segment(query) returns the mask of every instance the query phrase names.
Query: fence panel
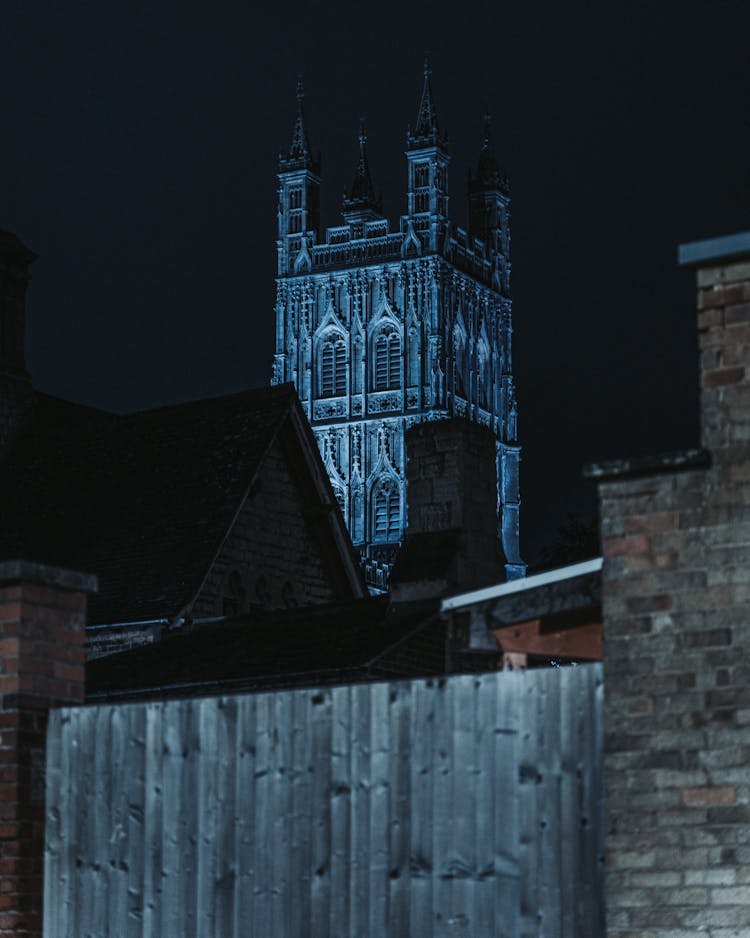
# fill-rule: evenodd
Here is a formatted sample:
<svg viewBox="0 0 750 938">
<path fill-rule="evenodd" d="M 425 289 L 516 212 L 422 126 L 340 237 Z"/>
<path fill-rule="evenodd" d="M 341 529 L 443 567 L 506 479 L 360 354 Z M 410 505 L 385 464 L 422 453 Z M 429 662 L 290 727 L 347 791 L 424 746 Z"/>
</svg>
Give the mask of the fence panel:
<svg viewBox="0 0 750 938">
<path fill-rule="evenodd" d="M 603 931 L 602 666 L 580 667 L 224 697 L 65 709 L 51 713 L 48 741 L 44 938 L 248 938 L 379 938 L 403 936 L 530 938 L 597 938 Z"/>
</svg>

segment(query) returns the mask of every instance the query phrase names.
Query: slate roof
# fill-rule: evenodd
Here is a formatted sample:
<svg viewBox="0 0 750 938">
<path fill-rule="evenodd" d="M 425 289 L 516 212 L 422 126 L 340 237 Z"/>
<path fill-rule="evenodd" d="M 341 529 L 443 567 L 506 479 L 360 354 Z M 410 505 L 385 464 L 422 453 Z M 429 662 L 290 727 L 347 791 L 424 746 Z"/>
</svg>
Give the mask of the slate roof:
<svg viewBox="0 0 750 938">
<path fill-rule="evenodd" d="M 87 667 L 87 699 L 98 699 L 147 696 L 185 696 L 220 692 L 229 693 L 272 687 L 304 686 L 445 673 L 445 626 L 438 616 L 438 601 L 394 605 L 386 595 L 347 602 L 304 607 L 293 610 L 257 613 L 222 622 L 211 622 L 169 632 L 159 641 L 88 662 Z"/>
<path fill-rule="evenodd" d="M 0 467 L 0 556 L 46 563 L 98 574 L 101 594 L 90 597 L 89 621 L 93 623 L 172 617 L 195 595 L 273 438 L 296 400 L 292 385 L 281 385 L 127 415 L 114 415 L 64 402 L 45 395 L 37 395 L 34 414 Z"/>
</svg>

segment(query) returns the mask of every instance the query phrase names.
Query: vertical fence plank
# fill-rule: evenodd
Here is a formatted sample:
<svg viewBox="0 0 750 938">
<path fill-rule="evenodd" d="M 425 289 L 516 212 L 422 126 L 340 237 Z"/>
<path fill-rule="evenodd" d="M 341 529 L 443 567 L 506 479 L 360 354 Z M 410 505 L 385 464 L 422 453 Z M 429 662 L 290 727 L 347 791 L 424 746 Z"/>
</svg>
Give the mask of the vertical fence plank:
<svg viewBox="0 0 750 938">
<path fill-rule="evenodd" d="M 561 873 L 560 877 L 561 899 L 561 938 L 574 938 L 581 933 L 576 914 L 579 897 L 577 882 L 580 875 L 579 830 L 581 821 L 579 799 L 579 780 L 582 769 L 581 753 L 583 745 L 581 731 L 587 729 L 577 724 L 575 711 L 576 693 L 576 684 L 581 683 L 577 668 L 562 668 L 559 675 L 561 684 L 560 725 L 560 753 L 561 775 L 560 810 L 561 828 L 560 840 L 561 850 L 560 857 Z"/>
<path fill-rule="evenodd" d="M 214 842 L 211 846 L 214 853 L 214 891 L 213 922 L 214 934 L 219 938 L 229 938 L 232 934 L 234 901 L 236 886 L 235 825 L 235 794 L 236 777 L 234 772 L 237 711 L 237 699 L 233 697 L 223 697 L 215 702 L 217 741 L 217 751 L 215 767 L 216 775 L 216 825 Z"/>
<path fill-rule="evenodd" d="M 332 691 L 328 689 L 311 693 L 313 779 L 311 811 L 313 821 L 312 838 L 312 860 L 311 935 L 328 935 L 330 927 L 331 884 L 331 791 L 332 699 Z"/>
<path fill-rule="evenodd" d="M 111 706 L 107 708 L 110 714 L 110 737 L 111 743 L 109 748 L 110 762 L 107 768 L 110 777 L 111 829 L 109 846 L 110 880 L 109 887 L 107 927 L 104 934 L 113 934 L 116 927 L 120 929 L 127 918 L 128 892 L 127 885 L 131 845 L 128 841 L 128 810 L 127 786 L 123 784 L 123 777 L 132 770 L 127 761 L 128 731 L 128 721 L 122 707 Z"/>
<path fill-rule="evenodd" d="M 540 871 L 538 827 L 537 780 L 535 724 L 536 720 L 536 692 L 539 684 L 526 672 L 519 676 L 519 746 L 517 772 L 518 776 L 518 816 L 520 892 L 519 938 L 537 938 L 538 932 L 537 912 L 539 905 L 539 877 Z"/>
<path fill-rule="evenodd" d="M 235 850 L 237 858 L 237 873 L 238 883 L 235 899 L 233 935 L 237 938 L 251 932 L 249 925 L 254 919 L 255 845 L 256 840 L 255 825 L 255 808 L 256 804 L 255 783 L 256 755 L 256 709 L 257 695 L 247 695 L 239 698 L 235 746 L 236 774 Z"/>
<path fill-rule="evenodd" d="M 371 741 L 371 780 L 369 828 L 370 832 L 369 891 L 370 896 L 368 934 L 372 938 L 388 934 L 389 908 L 389 872 L 390 838 L 389 826 L 391 741 L 389 717 L 389 686 L 385 684 L 371 685 L 370 737 Z"/>
<path fill-rule="evenodd" d="M 272 705 L 270 711 L 272 719 L 272 735 L 271 792 L 272 801 L 269 807 L 272 814 L 272 829 L 270 866 L 273 880 L 271 934 L 286 935 L 287 910 L 290 903 L 294 901 L 295 890 L 289 886 L 289 860 L 291 821 L 292 710 L 292 696 L 290 692 L 272 695 Z"/>
<path fill-rule="evenodd" d="M 351 687 L 352 719 L 351 767 L 352 814 L 350 880 L 349 886 L 350 906 L 349 920 L 350 924 L 349 934 L 354 938 L 367 938 L 369 931 L 370 878 L 369 874 L 371 845 L 370 827 L 371 771 L 371 688 L 365 685 Z"/>
<path fill-rule="evenodd" d="M 66 912 L 66 894 L 62 859 L 61 854 L 64 842 L 63 826 L 67 817 L 66 806 L 63 797 L 62 770 L 62 743 L 61 710 L 52 710 L 49 715 L 47 733 L 45 776 L 45 864 L 44 887 L 44 938 L 59 938 L 61 921 Z"/>
<path fill-rule="evenodd" d="M 164 876 L 160 928 L 160 934 L 184 934 L 184 923 L 179 891 L 181 878 L 183 874 L 183 859 L 180 850 L 181 813 L 183 809 L 183 797 L 182 784 L 183 740 L 185 705 L 180 701 L 171 705 L 163 729 L 163 762 L 162 773 L 163 795 L 162 864 Z"/>
<path fill-rule="evenodd" d="M 578 669 L 585 672 L 586 684 L 579 695 L 583 703 L 580 709 L 581 730 L 585 727 L 586 748 L 583 757 L 582 802 L 586 810 L 586 825 L 580 825 L 582 852 L 585 856 L 579 888 L 583 897 L 583 912 L 586 918 L 586 926 L 591 933 L 604 933 L 604 860 L 605 838 L 604 818 L 603 703 L 603 667 L 601 662 Z"/>
<path fill-rule="evenodd" d="M 433 825 L 434 815 L 433 792 L 434 771 L 435 683 L 430 680 L 415 682 L 412 686 L 411 729 L 411 833 L 410 856 L 411 872 L 410 905 L 410 926 L 416 932 L 422 929 L 427 933 L 432 926 L 433 914 L 433 886 L 434 876 Z"/>
<path fill-rule="evenodd" d="M 101 707 L 92 714 L 93 724 L 90 728 L 93 732 L 92 749 L 87 754 L 90 776 L 91 811 L 86 850 L 88 877 L 91 882 L 92 892 L 86 904 L 83 916 L 86 928 L 93 934 L 105 934 L 110 920 L 108 908 L 112 889 L 111 869 L 113 823 L 112 814 L 112 790 L 114 782 L 112 771 L 112 752 L 111 729 L 112 707 Z"/>
<path fill-rule="evenodd" d="M 521 892 L 520 873 L 521 851 L 520 745 L 521 727 L 521 699 L 526 675 L 522 673 L 506 673 L 497 676 L 497 707 L 494 731 L 495 813 L 494 835 L 495 867 L 498 880 L 495 907 L 495 935 L 499 938 L 517 938 L 521 933 Z"/>
<path fill-rule="evenodd" d="M 450 880 L 446 878 L 450 867 L 453 837 L 452 771 L 454 762 L 450 757 L 453 729 L 452 692 L 452 682 L 440 678 L 435 685 L 435 712 L 433 746 L 433 797 L 434 811 L 433 844 L 434 861 L 433 874 L 433 933 L 436 938 L 450 938 L 448 920 L 451 914 L 451 903 Z"/>
<path fill-rule="evenodd" d="M 447 877 L 450 891 L 449 934 L 468 935 L 476 933 L 473 919 L 474 891 L 477 871 L 475 854 L 476 818 L 475 798 L 476 766 L 475 735 L 476 713 L 476 678 L 472 675 L 465 675 L 451 682 L 452 698 L 453 726 L 450 753 L 452 781 L 452 822 L 453 834 L 449 866 L 443 875 Z"/>
<path fill-rule="evenodd" d="M 290 729 L 292 735 L 290 789 L 290 813 L 288 898 L 285 903 L 287 914 L 285 935 L 302 935 L 309 929 L 311 920 L 312 826 L 315 818 L 311 817 L 313 761 L 312 746 L 311 695 L 307 690 L 292 692 L 292 725 Z"/>
<path fill-rule="evenodd" d="M 560 733 L 561 691 L 566 669 L 556 669 L 545 672 L 543 684 L 544 688 L 543 702 L 538 712 L 540 724 L 538 729 L 539 751 L 540 794 L 543 807 L 540 807 L 540 834 L 544 891 L 543 905 L 541 910 L 541 933 L 552 938 L 559 938 L 561 931 L 563 894 L 561 888 L 561 838 L 562 834 L 561 803 L 561 744 Z"/>
<path fill-rule="evenodd" d="M 332 693 L 331 790 L 331 891 L 330 934 L 344 936 L 349 934 L 349 879 L 351 808 L 351 766 L 350 761 L 351 731 L 351 687 L 335 687 Z"/>
<path fill-rule="evenodd" d="M 497 695 L 498 683 L 494 674 L 476 677 L 476 721 L 474 730 L 476 753 L 476 770 L 474 780 L 475 802 L 475 884 L 472 935 L 495 935 L 495 899 L 498 892 L 498 872 L 495 861 L 495 747 L 495 733 L 497 722 Z"/>
<path fill-rule="evenodd" d="M 259 694 L 256 703 L 256 737 L 254 826 L 255 832 L 254 855 L 254 901 L 252 934 L 271 934 L 273 881 L 270 845 L 273 820 L 270 813 L 273 780 L 271 776 L 272 752 L 271 694 Z"/>
<path fill-rule="evenodd" d="M 390 882 L 389 897 L 389 934 L 409 934 L 410 848 L 409 820 L 411 804 L 410 791 L 410 720 L 411 686 L 406 683 L 392 683 L 389 690 L 390 734 L 392 743 L 390 765 L 389 834 L 390 838 L 389 861 L 390 866 L 389 875 Z"/>
<path fill-rule="evenodd" d="M 163 718 L 163 711 L 166 705 L 162 703 L 149 703 L 146 712 L 145 763 L 144 843 L 145 847 L 143 879 L 143 938 L 159 938 L 161 913 L 162 865 L 162 824 Z"/>
</svg>

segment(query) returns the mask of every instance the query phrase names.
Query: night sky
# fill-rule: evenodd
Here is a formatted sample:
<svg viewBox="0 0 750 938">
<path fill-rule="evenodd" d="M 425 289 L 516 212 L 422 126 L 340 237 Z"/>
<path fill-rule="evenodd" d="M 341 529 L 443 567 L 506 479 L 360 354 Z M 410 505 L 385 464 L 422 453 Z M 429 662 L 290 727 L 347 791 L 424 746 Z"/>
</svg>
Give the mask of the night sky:
<svg viewBox="0 0 750 938">
<path fill-rule="evenodd" d="M 322 154 L 324 223 L 336 225 L 340 196 L 353 175 L 358 117 L 368 118 L 370 167 L 393 223 L 405 207 L 404 131 L 416 118 L 424 50 L 431 52 L 434 101 L 451 141 L 451 215 L 464 225 L 466 169 L 478 154 L 485 104 L 491 107 L 498 160 L 511 179 L 515 368 L 522 444 L 522 546 L 529 561 L 572 512 L 585 519 L 595 513 L 594 487 L 580 479 L 581 465 L 593 460 L 683 448 L 698 444 L 697 357 L 693 275 L 675 264 L 678 243 L 750 229 L 750 117 L 748 107 L 750 4 L 737 0 L 457 3 L 273 3 L 180 0 L 116 3 L 70 0 L 4 0 L 0 6 L 0 73 L 2 129 L 0 152 L 0 227 L 14 231 L 38 254 L 28 301 L 28 363 L 37 388 L 80 402 L 115 410 L 139 409 L 268 383 L 273 353 L 276 153 L 287 146 L 294 116 L 296 75 L 304 74 L 309 137 Z"/>
</svg>

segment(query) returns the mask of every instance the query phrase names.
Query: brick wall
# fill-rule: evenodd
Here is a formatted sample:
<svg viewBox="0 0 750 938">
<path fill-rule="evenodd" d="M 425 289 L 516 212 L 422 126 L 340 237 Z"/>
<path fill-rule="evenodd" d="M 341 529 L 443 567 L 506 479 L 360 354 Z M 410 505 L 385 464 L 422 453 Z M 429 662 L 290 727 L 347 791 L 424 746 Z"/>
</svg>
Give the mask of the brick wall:
<svg viewBox="0 0 750 938">
<path fill-rule="evenodd" d="M 604 557 L 603 584 L 605 687 L 605 780 L 607 811 L 607 938 L 685 938 L 698 934 L 716 938 L 739 938 L 750 934 L 750 416 L 750 261 L 722 256 L 720 241 L 705 243 L 698 277 L 701 372 L 702 443 L 707 452 L 695 451 L 655 460 L 594 467 L 591 474 L 600 476 L 600 511 Z"/>
<path fill-rule="evenodd" d="M 21 562 L 0 562 L 0 806 L 0 936 L 13 935 L 42 936 L 45 735 L 48 712 L 51 706 L 84 702 L 84 631 L 87 593 L 96 588 L 94 577 Z"/>
</svg>

